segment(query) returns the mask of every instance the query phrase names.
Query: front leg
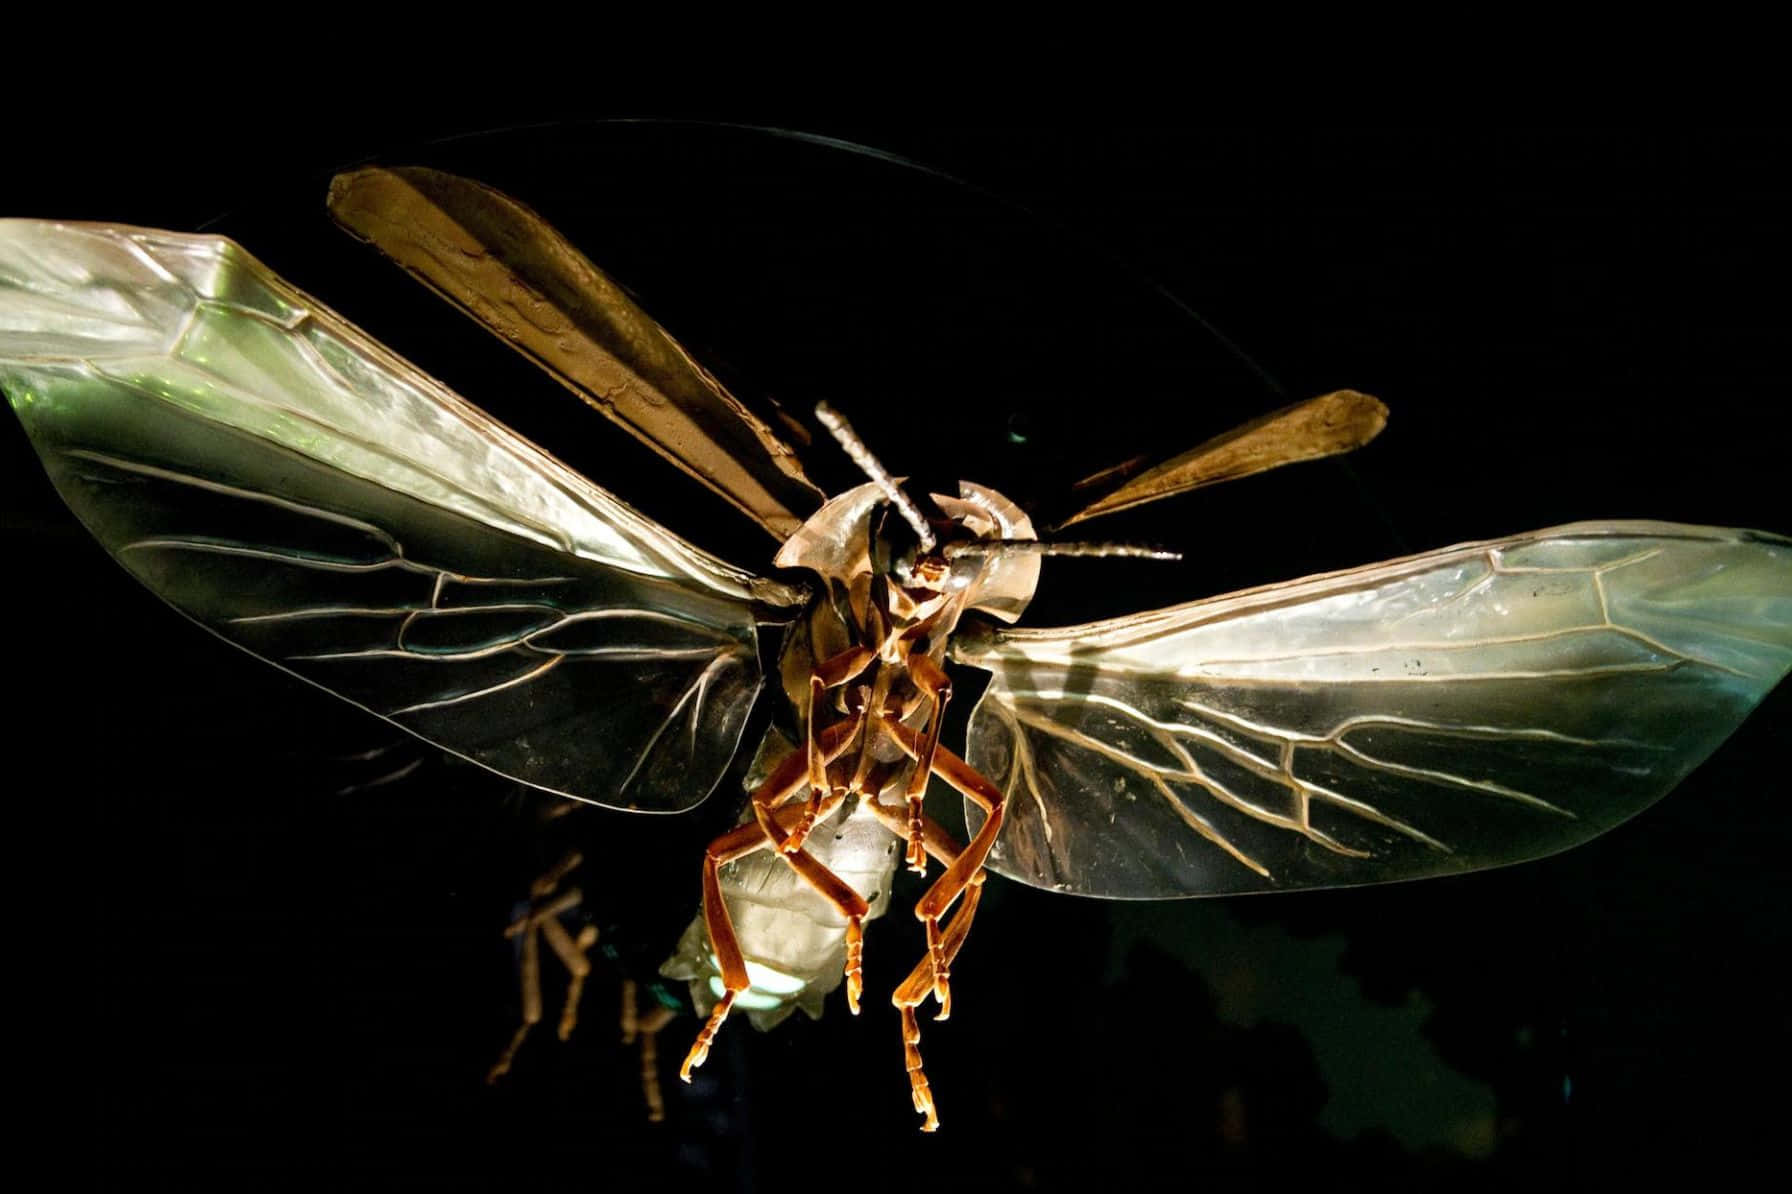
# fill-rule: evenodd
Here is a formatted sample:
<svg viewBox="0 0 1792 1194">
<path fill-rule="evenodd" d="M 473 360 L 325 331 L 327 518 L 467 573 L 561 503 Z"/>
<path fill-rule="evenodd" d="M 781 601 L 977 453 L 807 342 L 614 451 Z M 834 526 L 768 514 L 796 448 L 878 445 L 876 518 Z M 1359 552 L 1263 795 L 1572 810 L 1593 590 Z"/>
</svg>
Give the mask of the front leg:
<svg viewBox="0 0 1792 1194">
<path fill-rule="evenodd" d="M 870 647 L 858 646 L 849 648 L 814 666 L 810 675 L 808 705 L 804 713 L 804 731 L 807 780 L 811 793 L 805 816 L 782 841 L 779 848 L 788 855 L 799 851 L 819 818 L 822 803 L 830 790 L 816 713 L 827 692 L 858 677 L 877 657 Z"/>
<path fill-rule="evenodd" d="M 930 703 L 925 734 L 915 755 L 916 765 L 911 771 L 905 790 L 908 813 L 906 864 L 913 873 L 924 874 L 926 869 L 923 836 L 923 810 L 925 793 L 943 727 L 945 710 L 952 693 L 951 679 L 934 660 L 925 654 L 911 654 L 907 661 L 908 676 L 915 687 Z"/>
</svg>

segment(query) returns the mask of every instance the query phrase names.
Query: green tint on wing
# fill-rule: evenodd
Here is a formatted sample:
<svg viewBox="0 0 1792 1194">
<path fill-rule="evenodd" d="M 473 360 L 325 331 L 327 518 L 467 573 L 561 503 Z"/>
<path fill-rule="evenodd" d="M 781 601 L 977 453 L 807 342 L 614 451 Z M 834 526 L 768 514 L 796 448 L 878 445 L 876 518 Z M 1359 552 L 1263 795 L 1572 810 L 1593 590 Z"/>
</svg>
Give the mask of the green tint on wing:
<svg viewBox="0 0 1792 1194">
<path fill-rule="evenodd" d="M 981 640 L 955 642 L 954 658 L 994 673 L 970 724 L 968 760 L 1007 793 L 1007 820 L 990 869 L 1039 887 L 1114 898 L 1156 898 L 1374 883 L 1489 867 L 1547 855 L 1597 836 L 1665 794 L 1715 749 L 1792 666 L 1792 540 L 1747 531 L 1625 522 L 1574 524 L 1083 626 L 1046 630 L 999 630 Z"/>
<path fill-rule="evenodd" d="M 731 761 L 760 680 L 754 608 L 796 604 L 800 594 L 741 572 L 681 541 L 506 429 L 268 271 L 228 240 L 110 226 L 0 221 L 0 380 L 62 497 L 123 565 L 168 602 L 225 638 L 447 749 L 536 787 L 615 807 L 671 812 L 701 802 Z"/>
</svg>

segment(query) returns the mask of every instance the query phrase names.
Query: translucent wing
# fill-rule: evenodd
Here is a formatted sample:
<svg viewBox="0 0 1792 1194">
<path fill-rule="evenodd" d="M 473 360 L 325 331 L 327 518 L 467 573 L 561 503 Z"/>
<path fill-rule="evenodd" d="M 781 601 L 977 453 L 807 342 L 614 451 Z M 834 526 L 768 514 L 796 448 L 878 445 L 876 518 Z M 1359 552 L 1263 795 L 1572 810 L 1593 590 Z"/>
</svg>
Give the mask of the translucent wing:
<svg viewBox="0 0 1792 1194">
<path fill-rule="evenodd" d="M 611 806 L 670 812 L 701 802 L 729 765 L 760 682 L 755 611 L 797 603 L 798 593 L 739 571 L 681 541 L 510 432 L 222 239 L 109 226 L 0 221 L 0 379 L 62 497 L 128 570 L 183 612 L 237 644 L 437 744 L 529 785 Z"/>
<path fill-rule="evenodd" d="M 1478 543 L 1090 625 L 1048 630 L 1004 630 L 956 645 L 955 658 L 994 673 L 969 727 L 969 761 L 1007 792 L 1007 820 L 991 869 L 1039 887 L 1117 898 L 1155 898 L 1369 883 L 1468 870 L 1548 855 L 1597 835 L 1659 798 L 1716 748 L 1792 665 L 1792 540 L 1745 531 L 1624 522 L 1577 524 L 1494 542 Z"/>
</svg>

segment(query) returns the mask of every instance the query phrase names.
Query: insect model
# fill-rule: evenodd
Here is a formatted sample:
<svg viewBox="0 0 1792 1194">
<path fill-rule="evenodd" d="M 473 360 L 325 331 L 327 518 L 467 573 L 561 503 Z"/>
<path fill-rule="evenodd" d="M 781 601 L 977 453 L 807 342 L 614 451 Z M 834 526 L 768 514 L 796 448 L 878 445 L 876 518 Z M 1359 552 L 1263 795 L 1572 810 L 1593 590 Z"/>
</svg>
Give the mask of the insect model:
<svg viewBox="0 0 1792 1194">
<path fill-rule="evenodd" d="M 1766 533 L 1640 522 L 1577 523 L 1078 626 L 1018 629 L 1045 554 L 1151 554 L 1061 529 L 1214 482 L 1354 448 L 1381 429 L 1382 405 L 1347 390 L 1289 408 L 1170 459 L 1139 460 L 1091 478 L 1045 538 L 1023 507 L 973 480 L 935 489 L 893 477 L 840 414 L 822 405 L 814 419 L 869 479 L 831 498 L 812 483 L 780 424 L 730 395 L 590 262 L 527 208 L 481 185 L 430 171 L 363 170 L 335 181 L 333 216 L 773 534 L 781 580 L 742 570 L 690 545 L 521 439 L 221 238 L 103 225 L 0 221 L 0 380 L 63 498 L 125 567 L 174 606 L 227 639 L 469 760 L 547 791 L 613 808 L 664 814 L 693 808 L 729 773 L 760 689 L 777 687 L 789 713 L 756 745 L 745 816 L 702 860 L 702 911 L 667 964 L 707 1018 L 682 1067 L 687 1078 L 736 1008 L 764 1027 L 842 985 L 858 1010 L 866 923 L 886 911 L 894 868 L 943 868 L 916 906 L 927 947 L 895 994 L 913 1103 L 928 1131 L 939 1124 L 920 1052 L 919 1008 L 952 1009 L 951 976 L 990 871 L 1050 890 L 1112 898 L 1164 898 L 1358 884 L 1453 873 L 1543 856 L 1596 836 L 1662 795 L 1708 755 L 1792 666 L 1792 542 Z M 961 754 L 941 738 L 955 663 L 990 673 Z M 933 776 L 964 797 L 969 840 L 954 840 L 922 807 Z M 777 669 L 764 676 L 760 640 L 772 635 Z"/>
</svg>

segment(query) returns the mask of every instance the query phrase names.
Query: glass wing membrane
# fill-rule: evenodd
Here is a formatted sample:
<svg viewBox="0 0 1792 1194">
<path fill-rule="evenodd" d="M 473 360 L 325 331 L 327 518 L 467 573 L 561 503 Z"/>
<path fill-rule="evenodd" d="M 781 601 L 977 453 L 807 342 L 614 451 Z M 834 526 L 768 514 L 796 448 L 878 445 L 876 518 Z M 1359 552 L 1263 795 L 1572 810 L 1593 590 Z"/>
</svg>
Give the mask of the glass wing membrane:
<svg viewBox="0 0 1792 1194">
<path fill-rule="evenodd" d="M 970 725 L 968 760 L 1007 793 L 1007 820 L 990 869 L 1042 888 L 1115 898 L 1157 898 L 1361 884 L 1472 870 L 1547 855 L 1596 836 L 1656 800 L 1708 756 L 1792 666 L 1792 540 L 1752 532 L 1637 522 L 1579 524 L 1431 553 L 1089 625 L 1047 630 L 1006 630 L 955 644 L 955 658 L 994 673 Z"/>
<path fill-rule="evenodd" d="M 729 766 L 760 681 L 755 608 L 798 604 L 800 593 L 735 569 L 670 534 L 492 420 L 222 239 L 119 227 L 0 220 L 0 380 L 62 497 L 127 569 L 180 610 L 231 641 L 447 749 L 532 786 L 614 807 L 670 812 L 700 803 Z"/>
</svg>

